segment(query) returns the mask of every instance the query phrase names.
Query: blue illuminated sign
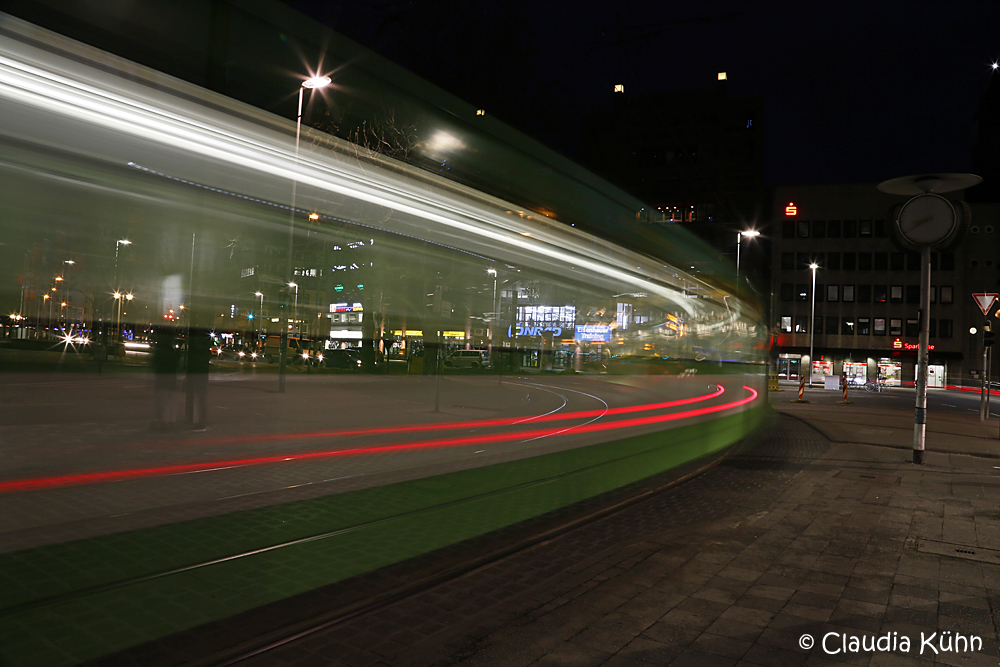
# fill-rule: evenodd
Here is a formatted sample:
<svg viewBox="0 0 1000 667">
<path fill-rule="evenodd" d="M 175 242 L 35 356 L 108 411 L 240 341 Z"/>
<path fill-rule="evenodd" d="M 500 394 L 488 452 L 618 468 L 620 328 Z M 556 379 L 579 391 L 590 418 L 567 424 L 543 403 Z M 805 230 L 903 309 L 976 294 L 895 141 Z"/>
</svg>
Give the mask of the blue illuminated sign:
<svg viewBox="0 0 1000 667">
<path fill-rule="evenodd" d="M 611 329 L 610 325 L 577 325 L 575 329 L 575 340 L 582 342 L 610 342 L 611 336 Z"/>
</svg>

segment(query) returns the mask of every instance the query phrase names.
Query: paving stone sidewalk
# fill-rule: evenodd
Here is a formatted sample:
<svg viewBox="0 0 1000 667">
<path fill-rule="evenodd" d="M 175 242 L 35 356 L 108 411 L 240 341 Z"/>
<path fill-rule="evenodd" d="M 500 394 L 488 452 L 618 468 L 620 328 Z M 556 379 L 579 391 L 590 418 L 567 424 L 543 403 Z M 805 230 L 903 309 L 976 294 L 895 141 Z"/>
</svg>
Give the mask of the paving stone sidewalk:
<svg viewBox="0 0 1000 667">
<path fill-rule="evenodd" d="M 439 666 L 606 665 L 610 667 L 849 664 L 886 666 L 924 664 L 997 665 L 997 627 L 1000 622 L 1000 485 L 993 459 L 929 454 L 926 466 L 912 466 L 906 452 L 884 447 L 832 443 L 804 422 L 784 414 L 753 451 L 734 457 L 695 480 L 625 510 L 431 590 L 246 661 L 243 665 L 372 665 Z M 850 637 L 869 642 L 888 635 L 896 648 L 887 651 L 851 650 Z M 956 634 L 983 640 L 977 651 L 941 650 L 943 636 L 953 647 Z M 935 636 L 936 656 L 920 639 Z M 816 643 L 803 649 L 804 634 Z"/>
</svg>

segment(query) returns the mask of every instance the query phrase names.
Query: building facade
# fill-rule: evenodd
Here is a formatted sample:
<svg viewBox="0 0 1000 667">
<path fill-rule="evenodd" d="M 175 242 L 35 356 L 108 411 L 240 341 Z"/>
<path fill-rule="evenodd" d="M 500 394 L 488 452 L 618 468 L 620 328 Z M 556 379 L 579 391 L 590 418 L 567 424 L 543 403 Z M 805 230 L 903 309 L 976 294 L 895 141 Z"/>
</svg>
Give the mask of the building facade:
<svg viewBox="0 0 1000 667">
<path fill-rule="evenodd" d="M 775 188 L 770 227 L 772 281 L 771 310 L 776 333 L 778 371 L 782 377 L 799 378 L 812 365 L 814 380 L 824 375 L 843 375 L 861 381 L 881 379 L 892 385 L 910 385 L 914 382 L 920 319 L 920 253 L 905 252 L 893 245 L 888 227 L 893 207 L 908 198 L 880 193 L 875 184 L 790 186 Z M 951 251 L 932 252 L 929 373 L 929 386 L 961 385 L 982 386 L 984 322 L 991 321 L 995 332 L 1000 326 L 992 309 L 986 319 L 971 295 L 1000 291 L 1000 204 L 974 203 L 968 235 Z M 962 199 L 964 192 L 948 193 L 948 199 Z"/>
</svg>

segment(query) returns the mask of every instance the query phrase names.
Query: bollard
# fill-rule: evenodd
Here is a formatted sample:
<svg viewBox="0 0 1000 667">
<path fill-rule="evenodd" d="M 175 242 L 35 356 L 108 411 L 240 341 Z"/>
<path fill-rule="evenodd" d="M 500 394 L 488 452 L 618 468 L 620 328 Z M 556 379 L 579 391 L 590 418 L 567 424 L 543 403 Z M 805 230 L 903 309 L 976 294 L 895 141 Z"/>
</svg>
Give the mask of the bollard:
<svg viewBox="0 0 1000 667">
<path fill-rule="evenodd" d="M 846 379 L 846 376 L 842 376 L 841 379 L 843 391 L 843 399 L 836 402 L 839 404 L 852 404 L 853 402 L 848 399 L 848 383 Z"/>
<path fill-rule="evenodd" d="M 800 379 L 800 382 L 798 392 L 798 397 L 789 402 L 802 403 L 809 403 L 809 401 L 803 399 L 805 384 L 805 378 L 803 375 Z"/>
</svg>

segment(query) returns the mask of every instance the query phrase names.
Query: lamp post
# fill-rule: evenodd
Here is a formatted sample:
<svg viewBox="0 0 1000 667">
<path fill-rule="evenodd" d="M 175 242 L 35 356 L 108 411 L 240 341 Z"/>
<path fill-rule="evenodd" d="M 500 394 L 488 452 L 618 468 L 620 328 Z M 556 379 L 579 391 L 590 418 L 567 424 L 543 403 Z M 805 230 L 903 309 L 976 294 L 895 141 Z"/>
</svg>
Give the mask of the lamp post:
<svg viewBox="0 0 1000 667">
<path fill-rule="evenodd" d="M 298 286 L 295 282 L 290 282 L 287 286 L 294 288 L 295 292 L 294 293 L 293 320 L 296 335 L 299 335 L 299 327 L 297 317 L 297 306 Z"/>
<path fill-rule="evenodd" d="M 493 364 L 493 351 L 495 340 L 495 333 L 498 313 L 497 312 L 498 309 L 496 304 L 497 284 L 497 272 L 494 268 L 490 268 L 486 272 L 493 277 L 494 284 L 493 289 L 493 298 L 491 303 L 491 307 L 493 310 L 490 322 L 490 342 L 489 349 L 490 363 Z"/>
<path fill-rule="evenodd" d="M 295 158 L 295 172 L 298 167 L 302 113 L 303 101 L 305 88 L 310 90 L 327 87 L 332 81 L 329 76 L 314 76 L 303 81 L 298 91 L 298 105 L 296 121 Z M 297 185 L 297 177 L 293 176 L 288 243 L 288 257 L 286 275 L 286 279 L 289 285 L 292 286 L 293 264 L 293 247 Z M 287 328 L 283 327 L 281 333 L 281 343 L 279 349 L 279 392 L 285 392 L 285 372 L 287 360 Z M 297 300 L 297 287 L 296 289 L 296 302 Z"/>
<path fill-rule="evenodd" d="M 257 317 L 258 321 L 257 332 L 257 338 L 258 340 L 254 343 L 259 344 L 260 340 L 261 325 L 263 314 L 263 309 L 264 293 L 258 291 L 253 294 L 260 298 L 260 309 Z"/>
<path fill-rule="evenodd" d="M 809 365 L 809 386 L 812 387 L 814 361 L 813 360 L 815 325 L 815 308 L 816 272 L 819 267 L 815 262 L 808 265 L 812 272 L 812 288 L 811 319 L 809 324 L 810 342 Z"/>
<path fill-rule="evenodd" d="M 737 297 L 739 297 L 740 287 L 740 257 L 741 241 L 743 237 L 752 238 L 760 235 L 760 232 L 756 230 L 746 230 L 744 231 L 738 232 L 737 241 L 736 267 L 737 289 Z"/>
</svg>

